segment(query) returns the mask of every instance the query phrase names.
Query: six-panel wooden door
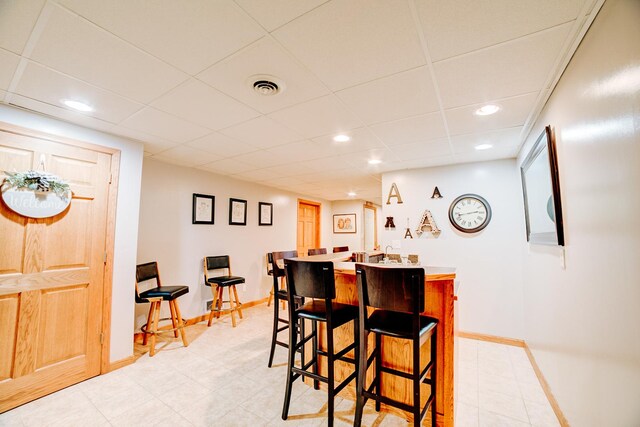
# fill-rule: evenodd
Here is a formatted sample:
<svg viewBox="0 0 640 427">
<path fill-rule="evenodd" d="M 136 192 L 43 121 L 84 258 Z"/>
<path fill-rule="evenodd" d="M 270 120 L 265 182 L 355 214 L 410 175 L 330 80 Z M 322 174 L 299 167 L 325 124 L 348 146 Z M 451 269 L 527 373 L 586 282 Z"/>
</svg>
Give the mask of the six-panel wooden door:
<svg viewBox="0 0 640 427">
<path fill-rule="evenodd" d="M 320 247 L 320 205 L 316 203 L 303 201 L 299 200 L 298 205 L 297 247 L 298 255 L 301 256 L 307 256 L 308 252 L 308 249 Z"/>
<path fill-rule="evenodd" d="M 109 183 L 112 158 L 111 154 L 31 136 L 0 130 L 0 182 L 5 178 L 5 171 L 24 171 L 30 169 L 42 169 L 59 176 L 70 184 L 73 194 L 69 209 L 54 217 L 42 219 L 27 218 L 14 213 L 0 200 L 0 412 L 99 374 L 101 367 L 101 343 L 103 290 Z"/>
</svg>

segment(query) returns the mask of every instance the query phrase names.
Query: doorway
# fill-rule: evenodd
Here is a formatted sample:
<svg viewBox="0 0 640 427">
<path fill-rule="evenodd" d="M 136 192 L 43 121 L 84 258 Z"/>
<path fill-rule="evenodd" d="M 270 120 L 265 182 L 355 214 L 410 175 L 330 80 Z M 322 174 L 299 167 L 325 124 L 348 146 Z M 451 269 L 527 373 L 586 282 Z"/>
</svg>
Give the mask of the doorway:
<svg viewBox="0 0 640 427">
<path fill-rule="evenodd" d="M 363 215 L 364 219 L 363 223 L 364 237 L 364 250 L 367 251 L 375 250 L 378 246 L 377 225 L 377 211 L 376 207 L 369 203 L 364 205 L 364 213 Z"/>
<path fill-rule="evenodd" d="M 0 202 L 0 315 L 0 413 L 24 403 L 100 374 L 108 362 L 109 348 L 111 279 L 116 188 L 110 184 L 116 181 L 119 162 L 119 151 L 29 131 L 0 123 L 0 171 L 44 170 L 60 177 L 70 185 L 72 192 L 71 204 L 65 211 L 52 217 L 38 219 L 19 215 Z M 7 176 L 0 172 L 0 182 Z"/>
<path fill-rule="evenodd" d="M 316 248 L 320 247 L 320 231 L 321 203 L 298 199 L 297 234 L 297 246 L 298 256 L 307 256 L 309 248 Z"/>
</svg>

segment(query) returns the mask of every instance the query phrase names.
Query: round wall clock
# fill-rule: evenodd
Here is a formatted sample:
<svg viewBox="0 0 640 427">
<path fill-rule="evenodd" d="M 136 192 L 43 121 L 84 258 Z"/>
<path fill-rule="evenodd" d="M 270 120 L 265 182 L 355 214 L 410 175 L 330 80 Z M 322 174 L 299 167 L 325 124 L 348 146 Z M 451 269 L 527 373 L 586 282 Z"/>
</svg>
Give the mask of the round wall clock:
<svg viewBox="0 0 640 427">
<path fill-rule="evenodd" d="M 451 204 L 449 210 L 449 218 L 452 225 L 461 232 L 470 233 L 475 233 L 485 228 L 491 220 L 491 208 L 488 202 L 480 196 L 473 194 L 465 194 L 456 198 Z"/>
</svg>

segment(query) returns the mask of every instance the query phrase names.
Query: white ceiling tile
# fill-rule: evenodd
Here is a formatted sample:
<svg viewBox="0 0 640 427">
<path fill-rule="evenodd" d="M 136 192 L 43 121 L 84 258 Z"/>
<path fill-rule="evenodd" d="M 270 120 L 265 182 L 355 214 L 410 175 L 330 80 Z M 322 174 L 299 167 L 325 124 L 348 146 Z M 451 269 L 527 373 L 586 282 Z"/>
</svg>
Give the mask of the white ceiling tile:
<svg viewBox="0 0 640 427">
<path fill-rule="evenodd" d="M 263 181 L 265 185 L 271 186 L 279 188 L 288 188 L 295 187 L 302 188 L 308 185 L 304 181 L 297 179 L 294 177 L 288 177 L 284 178 L 274 178 Z"/>
<path fill-rule="evenodd" d="M 280 178 L 283 176 L 274 170 L 262 169 L 257 170 L 251 171 L 230 175 L 234 178 L 250 181 L 257 182 L 266 181 L 272 179 Z"/>
<path fill-rule="evenodd" d="M 256 151 L 256 148 L 247 144 L 216 132 L 212 132 L 212 133 L 192 141 L 186 143 L 185 145 L 214 153 L 220 155 L 220 157 L 227 158 L 254 151 Z"/>
<path fill-rule="evenodd" d="M 490 152 L 495 149 L 500 149 L 506 147 L 511 147 L 516 149 L 520 146 L 521 139 L 520 135 L 523 127 L 521 126 L 511 128 L 501 129 L 495 131 L 457 136 L 450 138 L 456 154 L 471 152 L 476 152 L 475 146 L 482 144 L 490 144 L 494 147 L 486 151 Z"/>
<path fill-rule="evenodd" d="M 411 159 L 403 161 L 393 162 L 383 165 L 384 172 L 389 172 L 399 170 L 414 169 L 438 166 L 456 163 L 454 155 L 444 155 L 446 156 L 433 157 L 418 159 Z"/>
<path fill-rule="evenodd" d="M 298 175 L 302 175 L 310 172 L 309 168 L 305 165 L 301 165 L 295 162 L 292 162 L 285 165 L 281 165 L 269 167 L 265 169 L 274 171 L 281 174 L 282 177 L 290 177 Z"/>
<path fill-rule="evenodd" d="M 484 116 L 479 116 L 473 113 L 483 104 L 470 105 L 469 106 L 445 110 L 447 121 L 451 135 L 458 135 L 523 125 L 529 115 L 534 107 L 537 97 L 537 92 L 527 94 L 510 98 L 497 100 L 492 102 L 500 106 L 501 110 L 492 115 Z"/>
<path fill-rule="evenodd" d="M 441 113 L 437 112 L 418 116 L 370 126 L 370 129 L 389 146 L 442 138 L 447 136 Z"/>
<path fill-rule="evenodd" d="M 437 61 L 524 36 L 576 19 L 583 5 L 585 0 L 522 0 L 515 3 L 511 0 L 486 0 L 482 1 L 450 0 L 444 2 L 436 0 L 417 0 L 418 13 L 427 41 L 432 60 Z"/>
<path fill-rule="evenodd" d="M 351 165 L 366 171 L 369 173 L 378 173 L 381 165 L 387 162 L 392 162 L 398 160 L 397 156 L 389 149 L 383 148 L 385 149 L 372 149 L 350 154 L 346 160 Z M 382 163 L 373 165 L 369 164 L 369 160 L 381 160 Z"/>
<path fill-rule="evenodd" d="M 288 161 L 282 163 L 297 162 L 304 161 L 329 156 L 324 148 L 324 147 L 309 140 L 305 140 L 276 147 L 266 150 L 268 152 L 280 158 L 286 159 Z"/>
<path fill-rule="evenodd" d="M 151 105 L 161 110 L 205 127 L 216 130 L 256 117 L 259 113 L 213 88 L 195 79 L 190 79 L 154 101 Z"/>
<path fill-rule="evenodd" d="M 21 95 L 73 111 L 70 107 L 65 107 L 61 101 L 66 99 L 82 102 L 91 106 L 95 110 L 81 114 L 95 117 L 113 123 L 118 123 L 142 108 L 143 105 L 73 78 L 64 75 L 33 62 L 29 62 L 24 71 L 15 92 Z"/>
<path fill-rule="evenodd" d="M 389 121 L 431 112 L 437 111 L 439 106 L 430 74 L 426 67 L 419 67 L 414 69 L 343 90 L 336 93 L 351 110 L 357 116 L 367 124 Z"/>
<path fill-rule="evenodd" d="M 77 78 L 136 100 L 147 103 L 187 79 L 187 75 L 121 40 L 86 20 L 59 7 L 55 6 L 50 18 L 37 43 L 31 56 L 33 60 Z"/>
<path fill-rule="evenodd" d="M 327 171 L 331 171 L 336 170 L 343 169 L 347 168 L 351 166 L 347 160 L 347 156 L 336 156 L 332 157 L 329 157 L 307 161 L 299 162 L 300 167 L 306 167 L 310 171 L 314 172 L 327 173 Z"/>
<path fill-rule="evenodd" d="M 3 0 L 0 4 L 0 47 L 7 49 L 17 54 L 21 54 L 27 42 L 44 4 L 46 0 Z"/>
<path fill-rule="evenodd" d="M 315 98 L 329 94 L 329 90 L 324 86 L 322 82 L 296 60 L 270 37 L 264 37 L 246 48 L 216 64 L 198 75 L 199 79 L 240 101 L 264 113 L 268 113 Z M 253 88 L 253 84 L 256 79 L 251 77 L 257 75 L 275 76 L 275 82 L 282 86 L 279 94 L 267 96 L 258 94 Z"/>
<path fill-rule="evenodd" d="M 332 133 L 339 133 L 363 126 L 361 122 L 350 113 L 333 95 L 322 97 L 282 110 L 269 114 L 269 117 L 298 132 L 306 138 L 311 138 Z"/>
<path fill-rule="evenodd" d="M 433 64 L 444 107 L 448 108 L 472 104 L 541 90 L 545 82 L 551 73 L 571 27 L 569 23 L 506 43 Z"/>
<path fill-rule="evenodd" d="M 20 60 L 19 56 L 5 50 L 0 49 L 0 89 L 8 89 Z"/>
<path fill-rule="evenodd" d="M 358 128 L 344 133 L 352 139 L 346 142 L 337 142 L 333 140 L 333 135 L 326 135 L 321 137 L 313 138 L 312 141 L 320 145 L 326 149 L 329 154 L 346 154 L 373 148 L 385 148 L 385 146 L 378 137 L 377 137 L 367 128 Z"/>
<path fill-rule="evenodd" d="M 216 160 L 220 159 L 220 157 L 212 153 L 182 145 L 176 146 L 153 156 L 154 159 L 158 159 L 170 163 L 190 167 L 199 166 L 210 163 Z"/>
<path fill-rule="evenodd" d="M 151 2 L 123 0 L 95 1 L 78 0 L 60 0 L 61 3 L 100 26 L 157 57 L 193 75 L 264 35 L 264 31 L 231 0 L 191 0 L 187 2 L 160 0 Z"/>
<path fill-rule="evenodd" d="M 236 0 L 236 2 L 268 31 L 272 31 L 288 22 L 328 1 L 326 0 L 272 0 L 268 1 L 260 0 Z"/>
<path fill-rule="evenodd" d="M 394 146 L 390 149 L 401 161 L 405 161 L 415 159 L 421 159 L 433 157 L 438 157 L 452 154 L 450 145 L 447 139 L 431 141 L 413 143 Z"/>
<path fill-rule="evenodd" d="M 221 129 L 220 133 L 232 138 L 245 142 L 257 148 L 269 148 L 305 139 L 300 134 L 265 116 L 261 116 L 256 118 L 222 130 Z"/>
<path fill-rule="evenodd" d="M 95 117 L 90 116 L 36 100 L 17 94 L 11 94 L 10 104 L 42 114 L 57 118 L 64 121 L 72 123 L 92 129 L 117 135 L 120 135 L 118 126 Z M 63 135 L 65 133 L 56 126 L 48 126 L 44 130 L 51 133 Z"/>
<path fill-rule="evenodd" d="M 242 162 L 234 158 L 229 159 L 225 159 L 216 161 L 199 167 L 201 169 L 209 171 L 215 173 L 223 175 L 227 175 L 241 173 L 257 169 L 256 167 Z"/>
<path fill-rule="evenodd" d="M 510 147 L 506 146 L 491 150 L 460 153 L 455 155 L 454 160 L 450 163 L 462 163 L 477 162 L 493 160 L 513 158 L 517 157 L 518 147 Z"/>
<path fill-rule="evenodd" d="M 199 138 L 210 133 L 210 130 L 188 122 L 182 119 L 156 109 L 150 107 L 146 107 L 121 123 L 123 126 L 158 136 L 167 140 L 174 142 L 182 143 Z"/>
<path fill-rule="evenodd" d="M 286 159 L 276 155 L 265 150 L 262 150 L 244 154 L 235 157 L 233 158 L 239 161 L 253 166 L 257 169 L 269 167 L 286 164 L 289 161 Z"/>
<path fill-rule="evenodd" d="M 276 38 L 334 91 L 426 64 L 413 19 L 407 3 L 394 0 L 378 0 L 374 2 L 363 0 L 334 0 L 319 7 L 280 28 L 273 33 Z"/>
<path fill-rule="evenodd" d="M 161 140 L 157 140 L 152 138 L 150 138 L 144 141 L 144 150 L 148 155 L 152 155 L 174 148 L 178 146 L 178 144 Z"/>
</svg>

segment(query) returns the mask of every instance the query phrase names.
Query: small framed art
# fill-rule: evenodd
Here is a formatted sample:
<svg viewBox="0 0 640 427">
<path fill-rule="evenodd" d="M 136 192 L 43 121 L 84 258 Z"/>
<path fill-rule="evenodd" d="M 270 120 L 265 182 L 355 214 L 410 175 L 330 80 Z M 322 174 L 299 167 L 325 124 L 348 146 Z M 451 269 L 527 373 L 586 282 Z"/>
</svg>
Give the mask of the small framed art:
<svg viewBox="0 0 640 427">
<path fill-rule="evenodd" d="M 259 202 L 259 226 L 273 226 L 273 203 Z"/>
<path fill-rule="evenodd" d="M 194 193 L 192 200 L 192 224 L 214 224 L 215 200 L 215 196 Z"/>
<path fill-rule="evenodd" d="M 339 234 L 356 233 L 356 213 L 350 214 L 337 214 L 333 215 L 333 234 Z"/>
<path fill-rule="evenodd" d="M 245 200 L 230 198 L 229 201 L 229 225 L 246 225 L 247 213 L 247 201 Z"/>
</svg>

